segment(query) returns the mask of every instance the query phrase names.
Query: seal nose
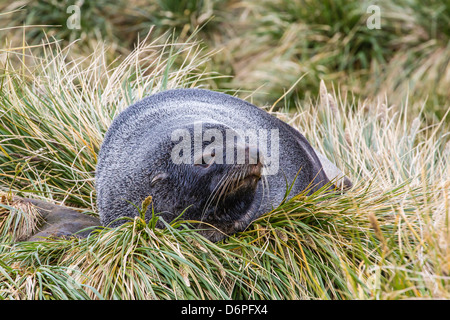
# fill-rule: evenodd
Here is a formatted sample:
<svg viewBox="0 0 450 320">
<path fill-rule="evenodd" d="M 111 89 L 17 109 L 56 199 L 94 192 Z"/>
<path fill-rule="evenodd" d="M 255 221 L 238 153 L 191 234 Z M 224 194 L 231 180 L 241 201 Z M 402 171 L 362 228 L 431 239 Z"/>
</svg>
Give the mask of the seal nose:
<svg viewBox="0 0 450 320">
<path fill-rule="evenodd" d="M 259 153 L 260 153 L 258 148 L 253 146 L 246 146 L 245 149 L 245 153 L 246 161 L 248 158 L 248 164 L 257 164 L 261 162 L 259 158 L 260 158 Z"/>
</svg>

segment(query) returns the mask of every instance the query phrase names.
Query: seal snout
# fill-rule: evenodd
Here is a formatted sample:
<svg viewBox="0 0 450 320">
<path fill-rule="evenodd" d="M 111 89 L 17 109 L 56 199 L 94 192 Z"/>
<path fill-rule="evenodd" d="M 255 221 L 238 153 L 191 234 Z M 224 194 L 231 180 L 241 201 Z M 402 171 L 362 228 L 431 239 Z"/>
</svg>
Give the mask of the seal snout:
<svg viewBox="0 0 450 320">
<path fill-rule="evenodd" d="M 257 147 L 247 146 L 245 148 L 245 153 L 246 165 L 248 165 L 248 172 L 247 176 L 254 176 L 260 178 L 262 174 L 263 162 L 263 157 L 261 153 Z M 248 158 L 248 163 L 247 161 Z"/>
<path fill-rule="evenodd" d="M 261 179 L 263 166 L 262 156 L 258 148 L 250 146 L 245 146 L 244 151 L 245 156 L 245 160 L 244 164 L 235 164 L 235 170 L 240 173 L 236 176 L 234 185 L 236 186 L 233 191 L 243 188 L 250 188 L 255 189 L 258 182 Z"/>
</svg>

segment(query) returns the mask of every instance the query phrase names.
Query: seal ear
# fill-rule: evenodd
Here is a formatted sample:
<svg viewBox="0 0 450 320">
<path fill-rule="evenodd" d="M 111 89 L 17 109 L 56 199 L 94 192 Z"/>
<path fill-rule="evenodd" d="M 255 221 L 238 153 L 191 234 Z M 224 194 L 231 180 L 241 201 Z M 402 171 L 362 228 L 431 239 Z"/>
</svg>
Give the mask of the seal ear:
<svg viewBox="0 0 450 320">
<path fill-rule="evenodd" d="M 151 181 L 150 186 L 152 187 L 159 181 L 164 179 L 168 177 L 168 174 L 166 173 L 158 173 Z"/>
</svg>

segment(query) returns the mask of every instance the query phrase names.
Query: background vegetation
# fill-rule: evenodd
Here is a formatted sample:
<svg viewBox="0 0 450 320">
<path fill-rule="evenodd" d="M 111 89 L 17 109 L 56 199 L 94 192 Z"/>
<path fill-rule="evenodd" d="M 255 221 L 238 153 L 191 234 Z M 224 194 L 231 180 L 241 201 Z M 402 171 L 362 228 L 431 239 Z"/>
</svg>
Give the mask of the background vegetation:
<svg viewBox="0 0 450 320">
<path fill-rule="evenodd" d="M 356 299 L 450 298 L 449 162 L 450 3 L 434 0 L 369 1 L 203 0 L 163 1 L 35 1 L 14 1 L 0 1 L 0 219 L 0 298 L 29 299 L 141 298 L 176 299 L 185 298 L 204 299 Z M 341 197 L 325 199 L 322 193 L 307 197 L 300 195 L 258 219 L 249 229 L 215 245 L 177 224 L 161 231 L 137 218 L 117 229 L 104 229 L 87 239 L 52 240 L 32 243 L 15 241 L 35 228 L 40 220 L 31 209 L 9 199 L 10 194 L 39 198 L 79 208 L 87 214 L 96 215 L 94 177 L 97 151 L 112 119 L 128 105 L 153 92 L 176 87 L 200 87 L 228 92 L 264 107 L 302 131 L 308 140 L 342 168 L 355 183 L 355 188 Z M 67 29 L 67 6 L 74 4 L 81 7 L 81 29 Z M 367 29 L 367 6 L 374 4 L 381 8 L 381 29 Z"/>
</svg>

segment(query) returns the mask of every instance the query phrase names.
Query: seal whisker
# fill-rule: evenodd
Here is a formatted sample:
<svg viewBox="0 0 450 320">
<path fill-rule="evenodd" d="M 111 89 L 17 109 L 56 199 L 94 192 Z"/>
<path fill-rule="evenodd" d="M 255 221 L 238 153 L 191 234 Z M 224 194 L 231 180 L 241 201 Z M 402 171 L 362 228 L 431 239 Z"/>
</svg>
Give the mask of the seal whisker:
<svg viewBox="0 0 450 320">
<path fill-rule="evenodd" d="M 226 174 L 221 177 L 221 178 L 209 196 L 202 211 L 201 220 L 202 222 L 205 217 L 206 213 L 209 208 L 209 207 L 214 200 L 218 192 L 220 192 L 221 186 L 223 184 L 227 182 L 228 177 Z"/>
<path fill-rule="evenodd" d="M 215 199 L 214 214 L 215 214 L 221 199 L 223 195 L 225 195 L 227 192 L 223 190 L 228 189 L 229 182 L 233 179 L 233 175 L 224 175 L 219 182 L 215 189 L 216 190 L 213 195 L 213 196 L 210 200 L 202 215 L 202 218 L 206 213 L 206 212 L 214 201 Z"/>
<path fill-rule="evenodd" d="M 231 173 L 222 187 L 221 186 L 221 191 L 218 198 L 217 197 L 216 206 L 216 208 L 222 196 L 230 192 L 229 191 L 229 190 L 235 180 L 235 178 L 238 173 L 237 171 Z"/>
<path fill-rule="evenodd" d="M 232 187 L 233 183 L 236 179 L 236 177 L 239 173 L 240 172 L 236 170 L 230 174 L 223 186 L 221 187 L 221 191 L 217 199 L 214 213 L 215 212 L 220 202 L 221 198 L 225 195 L 229 193 L 230 187 Z"/>
<path fill-rule="evenodd" d="M 263 176 L 262 174 L 262 179 L 263 197 L 264 197 L 266 191 L 267 191 L 267 195 L 270 191 L 268 178 L 266 174 L 264 174 Z M 267 168 L 267 165 L 263 164 L 263 168 L 262 171 L 264 172 L 267 170 L 263 170 Z"/>
<path fill-rule="evenodd" d="M 228 193 L 228 190 L 231 183 L 234 179 L 235 174 L 236 172 L 233 173 L 228 175 L 226 174 L 223 176 L 221 178 L 211 194 L 208 198 L 207 205 L 206 203 L 202 214 L 202 221 L 205 216 L 207 211 L 212 203 L 213 203 L 215 199 L 217 199 L 214 211 L 215 214 L 219 203 L 222 196 Z"/>
</svg>

